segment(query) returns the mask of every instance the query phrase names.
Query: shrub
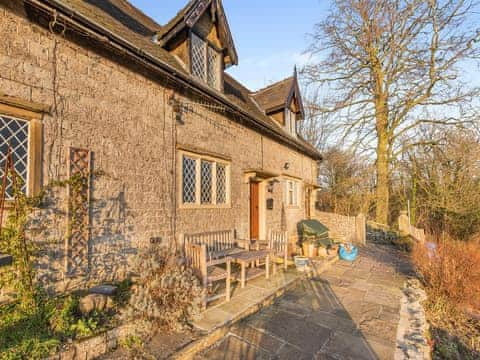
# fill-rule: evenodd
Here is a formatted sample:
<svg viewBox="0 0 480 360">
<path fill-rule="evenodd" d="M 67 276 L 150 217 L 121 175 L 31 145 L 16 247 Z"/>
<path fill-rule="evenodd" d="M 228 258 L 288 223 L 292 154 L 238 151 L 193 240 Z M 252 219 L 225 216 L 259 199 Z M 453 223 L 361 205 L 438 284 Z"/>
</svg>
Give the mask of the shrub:
<svg viewBox="0 0 480 360">
<path fill-rule="evenodd" d="M 480 249 L 477 244 L 449 240 L 437 244 L 436 250 L 430 250 L 423 244 L 416 245 L 413 256 L 415 264 L 422 277 L 430 295 L 435 298 L 445 298 L 454 305 L 471 307 L 480 310 Z"/>
<path fill-rule="evenodd" d="M 166 330 L 181 331 L 185 329 L 192 317 L 200 313 L 204 292 L 192 270 L 182 265 L 179 258 L 169 254 L 167 249 L 154 245 L 149 248 L 142 250 L 137 257 L 134 267 L 139 276 L 132 292 L 126 314 L 128 318 L 139 317 L 156 323 L 156 325 Z"/>
</svg>

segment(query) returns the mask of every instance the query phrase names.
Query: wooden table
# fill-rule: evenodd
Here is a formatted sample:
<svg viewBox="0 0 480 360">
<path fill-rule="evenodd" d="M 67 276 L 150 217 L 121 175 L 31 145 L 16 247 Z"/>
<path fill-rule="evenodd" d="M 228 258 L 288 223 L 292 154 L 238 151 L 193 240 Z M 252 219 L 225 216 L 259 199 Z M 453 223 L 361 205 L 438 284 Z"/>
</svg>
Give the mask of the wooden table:
<svg viewBox="0 0 480 360">
<path fill-rule="evenodd" d="M 240 278 L 241 284 L 241 288 L 245 288 L 245 281 L 259 276 L 265 272 L 266 279 L 269 279 L 270 250 L 261 250 L 259 251 L 245 251 L 230 255 L 233 261 L 239 263 L 241 266 L 241 273 Z M 265 260 L 265 270 L 257 267 L 252 267 L 247 270 L 247 265 L 252 264 L 258 264 L 260 260 Z"/>
</svg>

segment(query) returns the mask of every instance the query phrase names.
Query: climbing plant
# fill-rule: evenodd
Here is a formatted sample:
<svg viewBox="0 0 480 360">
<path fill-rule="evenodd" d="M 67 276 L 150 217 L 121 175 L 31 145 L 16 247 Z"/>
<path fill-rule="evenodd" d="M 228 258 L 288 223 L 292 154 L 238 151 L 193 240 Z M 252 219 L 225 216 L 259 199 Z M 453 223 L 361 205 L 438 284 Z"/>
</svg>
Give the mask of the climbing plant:
<svg viewBox="0 0 480 360">
<path fill-rule="evenodd" d="M 5 286 L 15 290 L 18 299 L 22 307 L 26 309 L 36 309 L 41 301 L 40 297 L 41 293 L 37 287 L 35 281 L 34 254 L 37 250 L 33 242 L 29 240 L 26 234 L 27 224 L 31 213 L 42 201 L 46 191 L 41 191 L 37 196 L 26 196 L 22 190 L 23 181 L 13 169 L 7 169 L 7 177 L 12 185 L 12 204 L 7 217 L 5 226 L 2 227 L 0 238 L 0 252 L 6 253 L 12 255 L 14 259 L 12 266 L 8 267 L 0 272 L 0 283 L 1 287 Z"/>
</svg>

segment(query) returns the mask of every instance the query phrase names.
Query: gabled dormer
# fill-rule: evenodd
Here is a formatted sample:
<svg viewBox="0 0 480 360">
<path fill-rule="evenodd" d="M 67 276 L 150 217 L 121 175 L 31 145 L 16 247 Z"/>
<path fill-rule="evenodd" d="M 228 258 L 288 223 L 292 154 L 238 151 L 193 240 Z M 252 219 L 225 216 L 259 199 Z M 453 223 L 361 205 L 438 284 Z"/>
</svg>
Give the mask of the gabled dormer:
<svg viewBox="0 0 480 360">
<path fill-rule="evenodd" d="M 297 75 L 296 68 L 293 76 L 271 85 L 252 94 L 253 98 L 261 109 L 281 126 L 286 132 L 295 137 L 297 136 L 297 121 L 303 120 L 305 115 Z"/>
<path fill-rule="evenodd" d="M 218 90 L 223 91 L 223 73 L 226 67 L 238 64 L 238 58 L 231 33 L 221 0 L 191 0 L 173 19 L 154 35 L 154 41 L 174 55 L 180 60 L 188 72 L 210 86 Z"/>
</svg>

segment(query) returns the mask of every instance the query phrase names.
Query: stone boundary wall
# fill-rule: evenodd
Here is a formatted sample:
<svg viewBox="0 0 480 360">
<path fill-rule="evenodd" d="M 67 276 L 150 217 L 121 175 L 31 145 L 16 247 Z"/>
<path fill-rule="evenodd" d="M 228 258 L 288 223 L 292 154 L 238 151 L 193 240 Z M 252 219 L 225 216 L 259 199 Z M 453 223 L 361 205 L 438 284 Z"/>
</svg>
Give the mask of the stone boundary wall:
<svg viewBox="0 0 480 360">
<path fill-rule="evenodd" d="M 128 323 L 95 336 L 75 342 L 56 354 L 48 358 L 48 360 L 74 360 L 95 359 L 113 350 L 119 346 L 121 340 L 135 334 L 139 323 Z"/>
<path fill-rule="evenodd" d="M 362 244 L 366 244 L 366 219 L 364 215 L 360 214 L 355 217 L 353 216 L 348 216 L 327 212 L 315 211 L 312 218 L 324 224 L 329 230 L 329 237 L 340 239 L 343 241 Z"/>
<path fill-rule="evenodd" d="M 405 234 L 410 236 L 416 240 L 420 242 L 425 242 L 425 233 L 424 229 L 417 228 L 414 226 L 410 224 L 410 221 L 406 211 L 402 211 L 399 216 L 398 221 L 399 230 L 401 234 Z"/>
</svg>

